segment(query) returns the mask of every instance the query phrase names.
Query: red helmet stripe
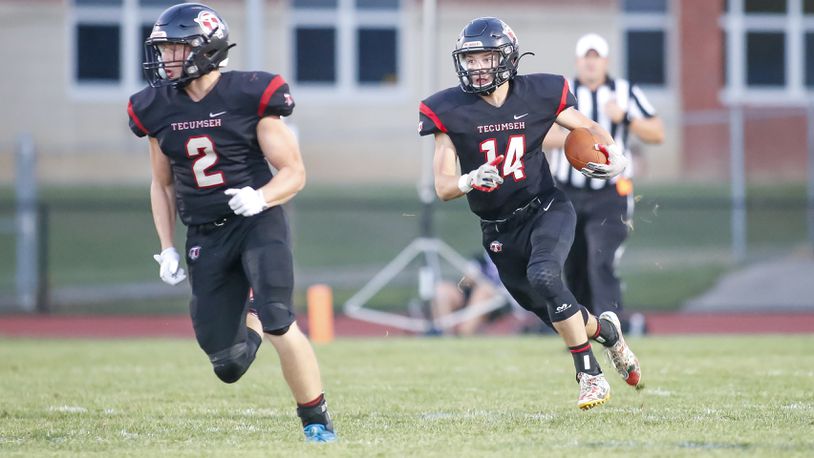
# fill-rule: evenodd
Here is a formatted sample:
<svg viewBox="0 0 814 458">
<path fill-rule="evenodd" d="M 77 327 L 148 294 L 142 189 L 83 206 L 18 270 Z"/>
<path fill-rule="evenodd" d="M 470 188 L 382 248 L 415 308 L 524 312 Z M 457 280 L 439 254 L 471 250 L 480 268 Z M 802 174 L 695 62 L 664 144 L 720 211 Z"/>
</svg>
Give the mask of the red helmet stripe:
<svg viewBox="0 0 814 458">
<path fill-rule="evenodd" d="M 447 134 L 447 129 L 436 114 L 426 105 L 421 101 L 419 106 L 420 112 L 426 116 L 431 119 L 438 129 Z"/>
</svg>

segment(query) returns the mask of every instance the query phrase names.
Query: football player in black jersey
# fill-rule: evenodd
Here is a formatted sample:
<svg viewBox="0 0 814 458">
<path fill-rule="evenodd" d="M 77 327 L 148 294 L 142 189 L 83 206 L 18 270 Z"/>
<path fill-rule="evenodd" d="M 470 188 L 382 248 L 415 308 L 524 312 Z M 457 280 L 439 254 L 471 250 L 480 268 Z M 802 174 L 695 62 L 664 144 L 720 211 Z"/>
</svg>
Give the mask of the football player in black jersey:
<svg viewBox="0 0 814 458">
<path fill-rule="evenodd" d="M 128 109 L 131 130 L 139 137 L 148 136 L 152 169 L 151 200 L 153 218 L 163 251 L 154 257 L 160 265 L 160 279 L 174 286 L 186 278 L 173 242 L 176 209 L 187 228 L 186 257 L 192 291 L 190 311 L 197 342 L 209 358 L 218 377 L 226 383 L 236 382 L 252 364 L 264 333 L 278 352 L 284 376 L 298 405 L 297 409 L 307 441 L 330 442 L 336 438 L 323 393 L 318 363 L 309 341 L 298 328 L 292 309 L 293 269 L 288 225 L 282 205 L 305 186 L 305 170 L 296 140 L 280 117 L 290 115 L 295 105 L 283 77 L 263 72 L 222 72 L 230 47 L 227 23 L 213 10 L 205 5 L 187 3 L 170 7 L 161 14 L 145 44 L 145 74 L 151 86 L 131 96 Z M 273 176 L 269 163 L 278 171 Z"/>
<path fill-rule="evenodd" d="M 434 171 L 436 192 L 443 201 L 466 196 L 473 212 L 480 218 L 484 245 L 497 267 L 503 284 L 521 306 L 533 312 L 559 333 L 572 354 L 580 387 L 578 407 L 586 410 L 604 403 L 610 398 L 610 387 L 592 352 L 589 337 L 603 344 L 616 368 L 629 384 L 638 386 L 640 373 L 638 361 L 625 342 L 618 325 L 608 322 L 602 323 L 577 302 L 562 280 L 563 265 L 574 237 L 576 216 L 572 204 L 555 186 L 542 150 L 542 140 L 554 122 L 568 129 L 586 127 L 603 143 L 595 146 L 607 156 L 608 164 L 589 163 L 581 172 L 591 177 L 607 179 L 621 173 L 628 161 L 618 150 L 608 132 L 573 108 L 575 101 L 563 76 L 548 74 L 516 75 L 520 57 L 517 38 L 509 26 L 497 18 L 487 17 L 473 20 L 461 32 L 452 55 L 460 85 L 438 92 L 420 103 L 420 135 L 435 135 Z"/>
</svg>

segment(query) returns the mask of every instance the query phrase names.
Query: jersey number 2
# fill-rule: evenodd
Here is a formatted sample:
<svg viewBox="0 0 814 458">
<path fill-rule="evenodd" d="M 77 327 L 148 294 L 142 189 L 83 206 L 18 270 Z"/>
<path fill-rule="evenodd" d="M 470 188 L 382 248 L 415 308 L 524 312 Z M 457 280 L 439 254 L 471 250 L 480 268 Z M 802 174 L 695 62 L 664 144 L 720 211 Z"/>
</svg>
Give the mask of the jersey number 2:
<svg viewBox="0 0 814 458">
<path fill-rule="evenodd" d="M 525 179 L 524 165 L 522 159 L 525 149 L 525 135 L 510 135 L 504 158 L 501 175 L 505 177 L 512 175 L 515 181 L 519 181 Z M 481 152 L 485 153 L 486 157 L 486 162 L 492 162 L 497 156 L 497 141 L 494 137 L 481 142 L 480 146 Z"/>
<path fill-rule="evenodd" d="M 186 145 L 186 150 L 187 156 L 193 159 L 197 157 L 192 164 L 193 173 L 198 188 L 207 188 L 221 185 L 225 183 L 222 171 L 209 171 L 218 161 L 218 156 L 213 143 L 209 136 L 195 136 L 188 139 Z"/>
</svg>

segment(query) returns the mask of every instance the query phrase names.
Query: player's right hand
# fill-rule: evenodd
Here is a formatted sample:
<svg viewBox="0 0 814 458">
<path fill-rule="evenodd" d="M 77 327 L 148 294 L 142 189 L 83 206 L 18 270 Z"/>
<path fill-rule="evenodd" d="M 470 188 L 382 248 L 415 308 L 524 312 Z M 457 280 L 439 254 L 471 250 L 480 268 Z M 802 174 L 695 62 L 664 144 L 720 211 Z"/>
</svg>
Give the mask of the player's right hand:
<svg viewBox="0 0 814 458">
<path fill-rule="evenodd" d="M 597 144 L 593 147 L 598 151 L 602 152 L 607 157 L 607 164 L 601 164 L 593 162 L 588 162 L 584 168 L 580 170 L 584 175 L 590 178 L 609 179 L 618 175 L 628 166 L 629 160 L 623 154 L 616 144 L 605 145 Z"/>
<path fill-rule="evenodd" d="M 473 189 L 484 192 L 490 192 L 495 190 L 504 181 L 496 166 L 503 160 L 504 156 L 500 155 L 493 160 L 480 166 L 480 167 L 460 177 L 458 184 L 459 189 L 464 193 L 468 193 Z"/>
<path fill-rule="evenodd" d="M 159 273 L 161 280 L 170 285 L 176 285 L 186 279 L 186 275 L 183 268 L 180 267 L 180 255 L 174 247 L 165 248 L 160 254 L 153 255 L 154 258 L 160 266 L 160 273 Z"/>
</svg>

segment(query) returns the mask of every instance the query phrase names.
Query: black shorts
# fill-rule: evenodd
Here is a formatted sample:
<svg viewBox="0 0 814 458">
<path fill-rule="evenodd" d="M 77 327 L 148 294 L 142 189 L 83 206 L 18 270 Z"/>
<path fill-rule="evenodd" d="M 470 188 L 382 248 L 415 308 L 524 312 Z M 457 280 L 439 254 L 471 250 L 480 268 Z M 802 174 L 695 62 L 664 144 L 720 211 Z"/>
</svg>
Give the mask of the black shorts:
<svg viewBox="0 0 814 458">
<path fill-rule="evenodd" d="M 512 296 L 522 307 L 534 313 L 551 326 L 546 299 L 532 287 L 527 274 L 527 269 L 530 264 L 543 261 L 554 261 L 562 268 L 573 241 L 576 216 L 572 204 L 559 189 L 550 194 L 539 198 L 539 204 L 534 210 L 515 219 L 509 219 L 504 225 L 482 221 L 483 245 L 498 269 L 501 281 Z"/>
<path fill-rule="evenodd" d="M 295 321 L 292 308 L 293 266 L 287 219 L 283 208 L 276 206 L 251 217 L 230 215 L 219 222 L 189 227 L 187 232 L 186 257 L 192 289 L 190 312 L 198 343 L 208 355 L 246 340 L 245 316 L 248 306 L 249 288 L 253 291 L 254 299 L 252 307 L 256 309 L 266 331 L 274 331 L 291 325 Z"/>
</svg>

